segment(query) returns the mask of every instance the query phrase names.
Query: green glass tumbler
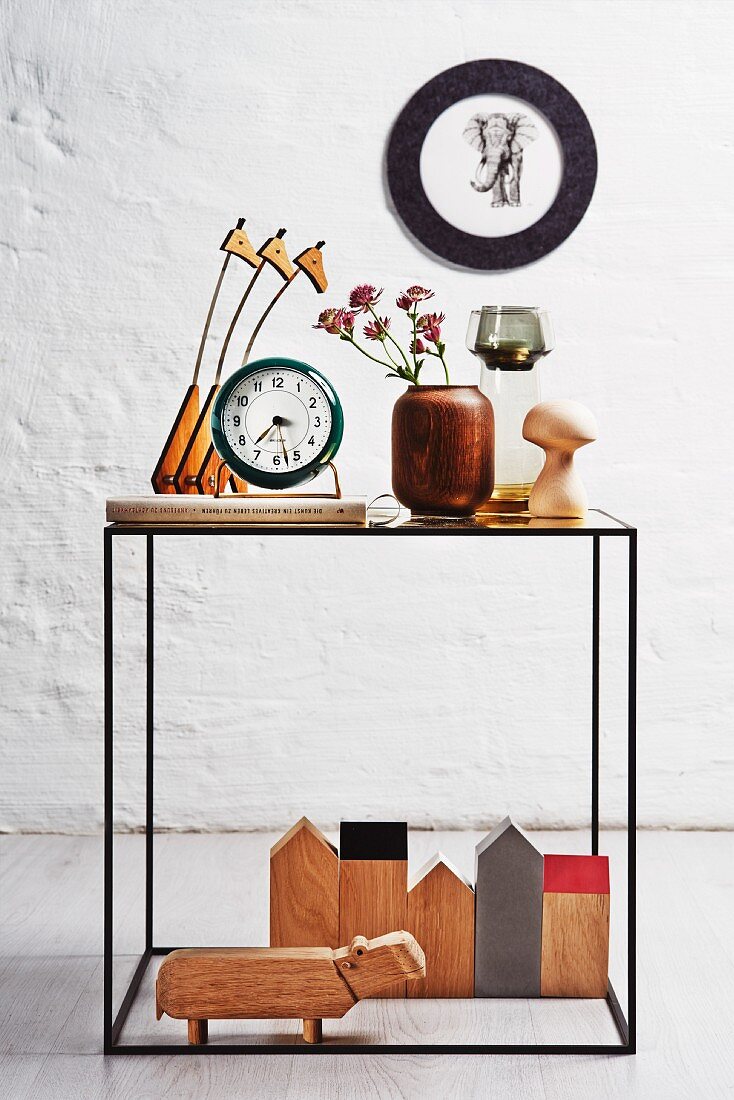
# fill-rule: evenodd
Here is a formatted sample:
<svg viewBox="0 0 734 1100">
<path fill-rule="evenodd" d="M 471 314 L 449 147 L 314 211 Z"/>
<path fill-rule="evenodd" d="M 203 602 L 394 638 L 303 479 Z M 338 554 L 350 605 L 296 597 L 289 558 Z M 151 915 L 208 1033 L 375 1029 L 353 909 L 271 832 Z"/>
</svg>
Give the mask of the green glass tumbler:
<svg viewBox="0 0 734 1100">
<path fill-rule="evenodd" d="M 466 342 L 468 349 L 481 360 L 480 389 L 492 403 L 495 417 L 495 487 L 492 497 L 477 512 L 525 512 L 530 491 L 542 467 L 543 457 L 541 450 L 523 439 L 522 428 L 527 411 L 541 400 L 538 364 L 541 358 L 553 349 L 554 342 L 549 313 L 536 307 L 500 306 L 486 306 L 471 312 Z"/>
</svg>

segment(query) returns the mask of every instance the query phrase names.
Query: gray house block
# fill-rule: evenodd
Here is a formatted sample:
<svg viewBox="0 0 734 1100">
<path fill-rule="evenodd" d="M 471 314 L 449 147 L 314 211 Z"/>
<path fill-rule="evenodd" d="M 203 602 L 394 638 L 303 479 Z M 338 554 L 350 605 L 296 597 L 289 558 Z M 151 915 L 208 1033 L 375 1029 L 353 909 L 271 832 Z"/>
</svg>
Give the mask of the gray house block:
<svg viewBox="0 0 734 1100">
<path fill-rule="evenodd" d="M 510 818 L 506 818 L 477 845 L 475 853 L 475 997 L 540 997 L 540 989 L 544 861 L 542 855 Z"/>
</svg>

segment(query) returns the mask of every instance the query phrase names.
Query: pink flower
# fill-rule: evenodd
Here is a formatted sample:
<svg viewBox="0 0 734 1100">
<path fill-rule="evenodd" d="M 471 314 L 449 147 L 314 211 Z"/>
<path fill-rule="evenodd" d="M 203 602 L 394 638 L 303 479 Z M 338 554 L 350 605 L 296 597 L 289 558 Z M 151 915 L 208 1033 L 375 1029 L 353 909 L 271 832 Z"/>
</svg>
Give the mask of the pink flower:
<svg viewBox="0 0 734 1100">
<path fill-rule="evenodd" d="M 410 349 L 412 354 L 417 355 L 422 354 L 426 352 L 426 347 L 420 339 L 416 339 L 415 341 L 411 341 L 411 347 Z"/>
<path fill-rule="evenodd" d="M 341 330 L 340 320 L 341 321 L 340 315 L 343 311 L 336 308 L 328 308 L 319 313 L 318 322 L 313 328 L 323 330 L 331 334 L 339 334 Z"/>
<path fill-rule="evenodd" d="M 344 331 L 350 334 L 353 330 L 357 314 L 345 309 L 341 309 L 339 312 L 341 325 Z"/>
<path fill-rule="evenodd" d="M 414 303 L 407 295 L 403 293 L 396 299 L 396 306 L 401 309 L 408 311 Z"/>
<path fill-rule="evenodd" d="M 377 341 L 384 341 L 386 337 L 386 333 L 390 326 L 390 317 L 379 318 L 375 321 L 371 321 L 366 324 L 363 329 L 365 337 L 370 340 Z"/>
<path fill-rule="evenodd" d="M 432 343 L 437 344 L 441 337 L 441 329 L 440 327 L 445 320 L 445 314 L 441 313 L 432 313 L 421 316 L 417 321 L 417 330 L 422 333 L 427 340 Z"/>
<path fill-rule="evenodd" d="M 353 329 L 356 315 L 345 309 L 341 308 L 329 308 L 319 313 L 318 323 L 312 327 L 323 330 L 330 334 L 335 334 L 340 335 L 344 332 L 351 333 Z"/>
<path fill-rule="evenodd" d="M 434 296 L 434 292 L 427 288 L 422 287 L 418 285 L 415 285 L 408 288 L 401 297 L 407 297 L 411 303 L 416 303 L 420 301 L 428 300 Z"/>
<path fill-rule="evenodd" d="M 369 307 L 377 304 L 382 293 L 382 288 L 378 291 L 374 286 L 367 284 L 363 284 L 354 288 L 350 294 L 349 303 L 350 307 L 358 312 L 367 312 Z"/>
</svg>

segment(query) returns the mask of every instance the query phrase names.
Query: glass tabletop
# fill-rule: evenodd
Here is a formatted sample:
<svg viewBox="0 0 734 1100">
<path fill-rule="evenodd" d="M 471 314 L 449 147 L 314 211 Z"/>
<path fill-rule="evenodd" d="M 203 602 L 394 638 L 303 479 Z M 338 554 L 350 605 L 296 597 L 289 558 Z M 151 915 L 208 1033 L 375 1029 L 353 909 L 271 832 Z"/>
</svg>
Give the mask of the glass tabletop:
<svg viewBox="0 0 734 1100">
<path fill-rule="evenodd" d="M 370 515 L 367 526 L 315 524 L 296 524 L 290 525 L 170 523 L 109 523 L 105 529 L 115 534 L 151 534 L 160 535 L 193 534 L 209 535 L 213 534 L 304 535 L 474 535 L 631 535 L 637 528 L 599 509 L 590 509 L 584 519 L 557 519 L 533 517 L 528 514 L 497 514 L 458 518 L 413 516 L 406 510 L 394 519 L 389 519 L 389 514 Z"/>
</svg>

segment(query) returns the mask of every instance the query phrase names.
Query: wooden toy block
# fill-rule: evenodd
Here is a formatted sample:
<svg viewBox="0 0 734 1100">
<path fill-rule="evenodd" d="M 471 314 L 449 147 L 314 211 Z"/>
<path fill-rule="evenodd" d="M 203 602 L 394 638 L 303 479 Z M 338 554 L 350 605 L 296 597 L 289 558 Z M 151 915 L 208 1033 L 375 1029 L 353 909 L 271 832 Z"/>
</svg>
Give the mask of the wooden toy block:
<svg viewBox="0 0 734 1100">
<path fill-rule="evenodd" d="M 405 928 L 407 921 L 407 824 L 403 822 L 342 822 L 340 829 L 339 932 L 340 943 L 348 942 L 358 935 L 373 937 L 383 935 L 392 928 Z M 381 997 L 405 997 L 405 983 L 401 982 L 380 992 Z"/>
<path fill-rule="evenodd" d="M 325 242 L 319 242 L 319 244 L 304 251 L 295 258 L 294 263 L 306 274 L 318 293 L 324 293 L 328 285 L 323 266 L 323 258 L 321 250 Z"/>
<path fill-rule="evenodd" d="M 163 494 L 173 494 L 177 492 L 175 478 L 188 443 L 196 425 L 199 414 L 199 384 L 191 384 L 187 390 L 165 445 L 156 465 L 151 481 L 155 492 Z"/>
<path fill-rule="evenodd" d="M 238 256 L 244 260 L 251 266 L 256 269 L 261 265 L 262 261 L 260 257 L 254 249 L 246 233 L 242 227 L 243 219 L 242 224 L 238 223 L 238 226 L 228 234 L 220 248 L 224 251 Z"/>
<path fill-rule="evenodd" d="M 523 437 L 544 449 L 546 455 L 544 466 L 531 491 L 528 503 L 529 512 L 535 517 L 552 517 L 583 518 L 589 509 L 586 491 L 574 465 L 574 451 L 598 438 L 598 426 L 592 413 L 580 403 L 568 400 L 537 403 L 528 413 L 523 424 Z"/>
<path fill-rule="evenodd" d="M 295 275 L 295 271 L 288 257 L 282 238 L 286 231 L 285 229 L 280 229 L 274 237 L 269 238 L 258 251 L 257 255 L 268 261 L 281 275 L 287 282 Z"/>
<path fill-rule="evenodd" d="M 608 856 L 546 855 L 544 877 L 541 976 L 541 995 L 547 997 L 605 998 L 607 993 L 608 972 L 610 901 Z"/>
<path fill-rule="evenodd" d="M 407 997 L 424 998 L 471 998 L 474 994 L 474 890 L 468 882 L 441 853 L 437 853 L 418 872 L 412 881 L 407 896 L 407 928 L 422 945 L 426 958 L 426 977 L 408 984 Z"/>
<path fill-rule="evenodd" d="M 475 859 L 475 997 L 536 997 L 540 995 L 541 934 L 543 903 L 543 856 L 511 819 L 507 817 L 476 846 Z"/>
<path fill-rule="evenodd" d="M 321 1042 L 321 1019 L 340 1018 L 364 997 L 381 995 L 388 985 L 425 976 L 425 955 L 413 936 L 402 929 L 374 939 L 356 936 L 350 946 L 332 950 L 326 947 L 286 948 L 208 948 L 171 951 L 160 967 L 156 982 L 156 1018 L 160 1020 L 164 1013 L 175 1019 L 187 1019 L 189 1043 L 207 1042 L 207 1021 L 213 1019 L 302 1019 L 305 1042 Z"/>
<path fill-rule="evenodd" d="M 339 933 L 339 861 L 336 849 L 306 817 L 302 817 L 270 850 L 270 947 L 296 947 L 327 946 L 334 949 L 340 944 Z"/>
</svg>

